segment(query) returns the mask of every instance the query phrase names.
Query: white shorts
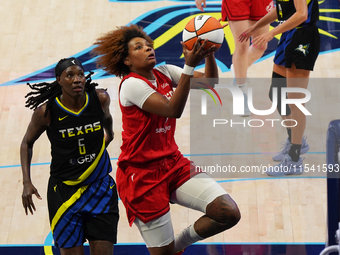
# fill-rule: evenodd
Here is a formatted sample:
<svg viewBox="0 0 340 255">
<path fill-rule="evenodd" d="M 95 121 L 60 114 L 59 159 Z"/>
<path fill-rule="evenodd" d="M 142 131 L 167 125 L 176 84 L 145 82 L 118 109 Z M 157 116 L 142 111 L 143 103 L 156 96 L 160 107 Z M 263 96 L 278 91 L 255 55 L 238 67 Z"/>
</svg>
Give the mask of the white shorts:
<svg viewBox="0 0 340 255">
<path fill-rule="evenodd" d="M 175 191 L 171 194 L 170 201 L 183 206 L 189 208 L 206 213 L 206 207 L 216 198 L 227 193 L 218 183 L 205 173 L 201 173 L 188 180 Z M 134 223 L 138 228 L 148 248 L 153 247 L 162 247 L 167 245 L 174 241 L 174 234 L 170 214 L 168 211 L 166 214 L 154 220 L 147 223 L 144 223 L 136 217 Z"/>
</svg>

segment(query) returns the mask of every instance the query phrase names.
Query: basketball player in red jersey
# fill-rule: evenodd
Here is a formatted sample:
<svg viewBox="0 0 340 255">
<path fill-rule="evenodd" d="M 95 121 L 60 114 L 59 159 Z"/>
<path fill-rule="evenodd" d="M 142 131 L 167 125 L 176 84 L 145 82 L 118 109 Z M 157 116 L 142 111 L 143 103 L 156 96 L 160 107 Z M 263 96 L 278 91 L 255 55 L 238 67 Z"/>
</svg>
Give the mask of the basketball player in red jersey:
<svg viewBox="0 0 340 255">
<path fill-rule="evenodd" d="M 214 235 L 232 227 L 240 220 L 240 213 L 236 204 L 230 197 L 223 188 L 205 173 L 190 174 L 196 170 L 194 164 L 183 156 L 179 150 L 174 138 L 176 119 L 181 117 L 190 89 L 190 78 L 195 77 L 218 78 L 218 71 L 214 56 L 215 46 L 204 51 L 205 41 L 201 46 L 196 42 L 192 50 L 188 51 L 182 42 L 185 64 L 183 69 L 172 65 L 164 65 L 155 67 L 156 59 L 152 39 L 139 27 L 135 25 L 121 27 L 108 33 L 97 39 L 93 53 L 99 56 L 96 63 L 107 72 L 122 78 L 119 90 L 119 101 L 122 114 L 123 127 L 121 153 L 118 160 L 117 179 L 117 185 L 120 197 L 125 206 L 130 225 L 135 224 L 138 228 L 151 255 L 170 254 L 181 254 L 185 248 L 195 242 Z M 185 229 L 175 237 L 171 221 L 169 202 L 175 203 L 190 208 L 201 211 L 205 214 L 192 225 Z M 193 69 L 205 58 L 205 73 L 197 72 Z M 176 91 L 172 89 L 177 86 Z"/>
<path fill-rule="evenodd" d="M 247 102 L 247 71 L 250 66 L 264 54 L 268 44 L 264 44 L 259 47 L 250 47 L 249 42 L 242 42 L 237 39 L 239 35 L 254 24 L 269 12 L 274 6 L 272 0 L 246 0 L 242 1 L 236 0 L 222 0 L 222 8 L 221 12 L 223 21 L 228 21 L 234 40 L 235 48 L 232 59 L 231 71 L 234 79 L 233 84 L 241 88 L 245 97 L 245 110 L 244 117 L 251 115 Z M 269 23 L 256 31 L 256 33 L 251 36 L 254 38 L 269 31 Z M 206 0 L 195 0 L 197 8 L 203 11 L 206 6 Z"/>
</svg>

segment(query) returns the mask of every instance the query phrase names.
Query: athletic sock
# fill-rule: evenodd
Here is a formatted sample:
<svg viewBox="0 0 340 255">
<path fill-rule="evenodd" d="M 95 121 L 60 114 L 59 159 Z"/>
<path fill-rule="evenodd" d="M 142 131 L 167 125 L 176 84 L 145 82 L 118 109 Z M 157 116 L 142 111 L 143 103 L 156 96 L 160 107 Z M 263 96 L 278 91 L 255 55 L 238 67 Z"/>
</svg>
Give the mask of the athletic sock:
<svg viewBox="0 0 340 255">
<path fill-rule="evenodd" d="M 196 242 L 204 239 L 197 234 L 194 228 L 194 225 L 190 225 L 190 226 L 181 231 L 178 235 L 175 236 L 175 240 L 174 242 L 175 248 L 175 252 L 182 250 L 187 247 Z"/>
<path fill-rule="evenodd" d="M 244 94 L 247 94 L 247 83 L 243 83 L 245 84 L 237 84 L 237 86 L 241 89 Z"/>
<path fill-rule="evenodd" d="M 289 128 L 287 128 L 287 131 L 289 142 L 291 142 L 291 129 Z"/>
<path fill-rule="evenodd" d="M 290 150 L 289 150 L 288 154 L 294 162 L 297 162 L 298 161 L 300 156 L 301 144 L 300 145 L 298 144 L 291 144 Z"/>
</svg>

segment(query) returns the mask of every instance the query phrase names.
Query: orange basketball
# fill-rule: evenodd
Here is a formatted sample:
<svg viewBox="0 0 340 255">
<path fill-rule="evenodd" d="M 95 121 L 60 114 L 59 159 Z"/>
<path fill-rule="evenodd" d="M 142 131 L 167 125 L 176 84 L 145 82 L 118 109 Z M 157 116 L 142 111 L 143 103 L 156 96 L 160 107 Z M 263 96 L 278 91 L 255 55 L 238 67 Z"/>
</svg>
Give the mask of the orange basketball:
<svg viewBox="0 0 340 255">
<path fill-rule="evenodd" d="M 191 50 L 198 37 L 202 38 L 201 39 L 201 44 L 205 39 L 209 39 L 204 49 L 210 48 L 214 44 L 217 49 L 221 46 L 224 39 L 224 32 L 222 27 L 219 21 L 213 17 L 206 15 L 199 15 L 189 21 L 185 27 L 182 34 L 182 39 L 188 50 Z"/>
</svg>

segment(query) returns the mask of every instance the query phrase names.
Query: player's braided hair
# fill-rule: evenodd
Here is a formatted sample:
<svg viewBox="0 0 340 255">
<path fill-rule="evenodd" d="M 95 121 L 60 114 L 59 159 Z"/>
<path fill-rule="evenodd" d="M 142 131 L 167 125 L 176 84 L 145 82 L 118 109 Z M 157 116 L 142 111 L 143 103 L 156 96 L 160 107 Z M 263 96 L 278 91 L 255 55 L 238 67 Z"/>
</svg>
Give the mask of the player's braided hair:
<svg viewBox="0 0 340 255">
<path fill-rule="evenodd" d="M 33 91 L 29 92 L 24 98 L 28 98 L 24 106 L 34 110 L 40 105 L 47 101 L 46 108 L 44 115 L 45 118 L 50 109 L 55 98 L 62 94 L 61 86 L 56 80 L 51 83 L 44 82 L 35 84 L 26 83 Z M 91 77 L 93 73 L 91 70 L 86 77 L 85 91 L 91 92 L 99 84 L 93 83 Z M 63 63 L 66 59 L 63 59 L 58 62 L 57 66 Z"/>
<path fill-rule="evenodd" d="M 115 75 L 119 77 L 122 77 L 126 75 L 130 72 L 129 67 L 124 64 L 124 60 L 128 55 L 129 47 L 128 49 L 128 44 L 130 40 L 136 37 L 144 38 L 146 40 L 150 43 L 151 47 L 153 47 L 153 41 L 146 33 L 143 28 L 134 24 L 130 24 L 132 25 L 119 27 L 115 30 L 109 32 L 98 38 L 94 44 L 96 46 L 91 52 L 93 56 L 98 56 L 97 60 L 97 67 L 102 68 L 107 72 Z"/>
</svg>

